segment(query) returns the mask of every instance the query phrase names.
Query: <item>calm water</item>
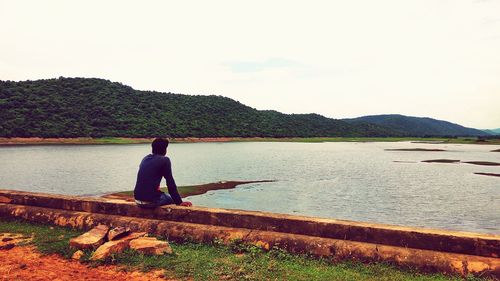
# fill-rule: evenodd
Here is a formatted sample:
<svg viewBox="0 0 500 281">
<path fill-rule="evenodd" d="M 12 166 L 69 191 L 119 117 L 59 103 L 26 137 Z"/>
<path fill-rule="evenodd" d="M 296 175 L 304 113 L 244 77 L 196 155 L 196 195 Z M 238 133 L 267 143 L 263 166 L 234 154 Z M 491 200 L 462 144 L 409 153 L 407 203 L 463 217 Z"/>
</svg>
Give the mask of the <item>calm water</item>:
<svg viewBox="0 0 500 281">
<path fill-rule="evenodd" d="M 278 182 L 242 185 L 235 189 L 215 191 L 189 198 L 194 204 L 203 206 L 255 210 L 393 224 L 493 233 L 500 234 L 500 178 L 477 175 L 473 172 L 500 173 L 500 168 L 465 164 L 413 163 L 396 163 L 392 161 L 415 161 L 443 158 L 471 161 L 476 160 L 500 162 L 500 153 L 488 152 L 500 146 L 426 144 L 406 143 L 215 143 L 171 144 L 168 153 L 172 160 L 175 179 L 178 185 L 198 184 L 226 180 L 250 180 L 273 179 Z M 92 195 L 133 189 L 138 165 L 143 156 L 149 153 L 150 145 L 57 145 L 53 146 L 22 146 L 0 147 L 0 188 L 77 195 Z M 413 147 L 440 148 L 450 150 L 445 152 L 421 152 L 383 151 L 387 148 L 409 148 Z"/>
</svg>

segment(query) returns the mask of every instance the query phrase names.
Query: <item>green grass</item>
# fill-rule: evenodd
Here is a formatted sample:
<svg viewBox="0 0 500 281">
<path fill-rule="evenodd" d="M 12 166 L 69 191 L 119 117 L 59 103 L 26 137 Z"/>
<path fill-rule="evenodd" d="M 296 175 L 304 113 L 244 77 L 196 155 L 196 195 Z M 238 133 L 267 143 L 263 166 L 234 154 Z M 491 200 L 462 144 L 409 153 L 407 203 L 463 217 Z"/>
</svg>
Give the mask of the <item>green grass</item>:
<svg viewBox="0 0 500 281">
<path fill-rule="evenodd" d="M 191 243 L 185 244 L 172 244 L 175 255 L 161 257 L 137 255 L 131 251 L 115 257 L 114 263 L 125 264 L 131 267 L 146 271 L 154 269 L 165 269 L 169 271 L 168 277 L 177 278 L 192 278 L 196 280 L 460 280 L 440 275 L 424 275 L 411 271 L 405 271 L 386 264 L 364 264 L 356 262 L 344 262 L 333 264 L 329 261 L 316 259 L 304 256 L 292 255 L 276 249 L 266 252 L 254 247 L 250 247 L 242 253 L 235 251 L 232 247 L 196 244 Z"/>
<path fill-rule="evenodd" d="M 185 195 L 191 194 L 195 192 L 197 188 L 196 186 L 179 186 L 178 189 L 179 194 L 183 197 L 187 196 Z M 164 188 L 159 189 L 164 192 L 168 192 L 168 190 L 165 186 Z"/>
<path fill-rule="evenodd" d="M 211 244 L 187 243 L 170 243 L 174 251 L 174 255 L 158 256 L 145 256 L 131 250 L 114 256 L 103 262 L 92 262 L 88 261 L 90 253 L 86 254 L 83 262 L 87 262 L 91 266 L 105 263 L 121 265 L 127 270 L 135 270 L 148 271 L 156 269 L 165 269 L 165 274 L 167 278 L 203 280 L 427 280 L 431 281 L 442 280 L 462 280 L 461 278 L 436 274 L 422 274 L 410 269 L 400 269 L 388 264 L 378 263 L 365 264 L 351 261 L 333 263 L 327 260 L 318 259 L 302 255 L 291 255 L 279 249 L 264 251 L 259 248 L 236 242 L 230 245 L 223 245 L 217 242 Z M 15 221 L 0 220 L 0 232 L 6 232 L 21 233 L 29 236 L 34 235 L 33 243 L 42 253 L 49 254 L 57 253 L 67 258 L 71 256 L 72 252 L 68 245 L 69 239 L 82 233 L 81 231 L 61 227 Z M 471 277 L 467 280 L 488 280 L 479 278 Z"/>
<path fill-rule="evenodd" d="M 19 221 L 8 221 L 0 220 L 0 232 L 11 233 L 20 233 L 28 237 L 33 236 L 33 240 L 32 242 L 38 249 L 41 253 L 48 254 L 59 254 L 67 258 L 71 257 L 73 252 L 69 247 L 69 241 L 72 237 L 76 237 L 84 232 L 67 228 L 37 224 L 32 224 Z"/>
<path fill-rule="evenodd" d="M 107 138 L 97 138 L 95 139 L 97 143 L 104 144 L 129 144 L 138 143 L 151 142 L 148 140 L 140 140 L 140 141 L 132 139 L 122 138 L 114 138 L 111 137 Z"/>
<path fill-rule="evenodd" d="M 103 138 L 79 138 L 78 140 L 83 144 L 87 143 L 92 144 L 130 144 L 147 143 L 151 143 L 152 139 L 140 138 L 132 138 L 110 137 L 105 137 Z"/>
<path fill-rule="evenodd" d="M 333 142 L 390 142 L 413 141 L 440 141 L 445 143 L 464 144 L 491 144 L 500 145 L 500 139 L 489 139 L 484 141 L 478 142 L 476 137 L 466 138 L 438 138 L 440 137 L 432 138 L 404 137 L 379 137 L 375 138 L 361 137 L 319 137 L 301 138 L 297 137 L 289 138 L 271 138 L 267 137 L 263 138 L 249 138 L 233 137 L 228 140 L 230 142 L 297 142 L 310 143 Z M 62 144 L 66 143 L 69 144 L 128 144 L 151 143 L 152 139 L 144 138 L 103 137 L 105 138 L 79 138 L 66 141 L 64 139 L 59 141 Z M 183 143 L 196 142 L 196 140 L 177 139 L 173 138 L 169 140 L 173 143 Z M 58 144 L 58 142 L 46 142 L 42 141 L 39 143 L 29 143 L 32 144 Z"/>
</svg>

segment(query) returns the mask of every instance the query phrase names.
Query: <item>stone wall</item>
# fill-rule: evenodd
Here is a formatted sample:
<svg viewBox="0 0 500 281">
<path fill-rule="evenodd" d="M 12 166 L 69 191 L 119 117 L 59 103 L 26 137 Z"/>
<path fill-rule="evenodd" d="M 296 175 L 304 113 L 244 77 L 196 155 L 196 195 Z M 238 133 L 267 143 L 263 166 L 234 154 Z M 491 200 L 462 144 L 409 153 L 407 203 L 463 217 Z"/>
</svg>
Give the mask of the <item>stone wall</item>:
<svg viewBox="0 0 500 281">
<path fill-rule="evenodd" d="M 166 206 L 152 210 L 139 208 L 132 203 L 116 200 L 0 190 L 0 217 L 9 218 L 20 218 L 30 221 L 41 222 L 87 229 L 99 224 L 130 227 L 133 231 L 146 231 L 153 234 L 164 236 L 174 241 L 191 240 L 203 242 L 210 242 L 216 239 L 227 242 L 237 239 L 258 245 L 266 249 L 276 246 L 294 253 L 306 253 L 330 258 L 334 260 L 349 258 L 367 261 L 384 261 L 403 266 L 417 267 L 424 270 L 462 274 L 489 274 L 493 276 L 500 276 L 500 235 L 448 231 L 367 223 L 276 214 L 270 213 L 196 207 Z"/>
</svg>

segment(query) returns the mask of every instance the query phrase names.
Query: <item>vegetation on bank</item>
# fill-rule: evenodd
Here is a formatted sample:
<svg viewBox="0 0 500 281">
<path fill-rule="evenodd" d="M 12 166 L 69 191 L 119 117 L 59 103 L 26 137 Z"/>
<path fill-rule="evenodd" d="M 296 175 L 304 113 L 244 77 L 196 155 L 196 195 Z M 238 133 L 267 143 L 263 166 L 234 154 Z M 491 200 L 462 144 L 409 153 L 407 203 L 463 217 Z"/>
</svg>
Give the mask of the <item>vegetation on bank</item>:
<svg viewBox="0 0 500 281">
<path fill-rule="evenodd" d="M 395 130 L 408 133 L 409 135 L 416 136 L 432 135 L 437 136 L 455 135 L 462 136 L 483 136 L 491 133 L 471 128 L 467 128 L 460 125 L 449 122 L 446 121 L 423 117 L 414 117 L 395 114 L 387 114 L 385 115 L 378 115 L 366 116 L 350 119 L 343 119 L 346 121 L 351 123 L 364 122 L 381 125 Z"/>
<path fill-rule="evenodd" d="M 224 245 L 219 242 L 215 241 L 210 245 L 190 242 L 182 243 L 170 243 L 175 254 L 163 256 L 146 256 L 130 250 L 102 262 L 89 262 L 90 253 L 86 253 L 82 262 L 92 265 L 107 264 L 123 265 L 125 270 L 138 270 L 147 271 L 155 269 L 164 269 L 166 278 L 172 278 L 202 280 L 430 280 L 463 280 L 462 278 L 435 274 L 424 274 L 408 269 L 400 269 L 390 265 L 381 263 L 374 263 L 366 264 L 350 261 L 337 262 L 305 256 L 289 254 L 279 249 L 273 249 L 267 251 L 235 241 L 229 245 Z M 34 238 L 32 242 L 43 254 L 59 254 L 69 259 L 73 251 L 69 247 L 69 239 L 81 235 L 81 231 L 67 228 L 16 221 L 0 220 L 0 232 L 21 233 Z M 489 280 L 469 276 L 468 280 Z"/>
<path fill-rule="evenodd" d="M 328 137 L 292 138 L 288 137 L 282 138 L 260 138 L 251 137 L 247 138 L 237 137 L 225 137 L 223 138 L 170 138 L 171 143 L 218 142 L 297 142 L 310 143 L 333 142 L 396 142 L 411 141 L 416 142 L 466 144 L 487 144 L 500 145 L 500 138 L 490 138 L 486 139 L 480 138 L 435 138 L 397 137 Z M 151 143 L 152 138 L 127 138 L 123 137 L 89 138 L 4 138 L 0 137 L 0 145 L 29 145 L 66 144 L 94 144 L 98 145 L 103 144 L 138 144 Z"/>
<path fill-rule="evenodd" d="M 48 138 L 91 137 L 95 138 L 112 137 L 148 138 L 157 136 L 180 137 L 291 137 L 307 138 L 321 136 L 334 137 L 376 137 L 489 135 L 488 133 L 439 120 L 398 115 L 381 115 L 350 119 L 334 119 L 315 114 L 285 114 L 271 110 L 258 110 L 222 96 L 196 96 L 135 90 L 131 87 L 101 79 L 75 78 L 62 78 L 56 79 L 17 82 L 0 80 L 0 137 L 41 137 Z"/>
<path fill-rule="evenodd" d="M 16 82 L 10 81 L 0 81 L 0 136 L 7 137 L 150 137 L 159 136 L 182 137 L 302 137 L 325 136 L 398 136 L 402 134 L 378 125 L 366 123 L 353 124 L 315 114 L 285 114 L 275 111 L 254 109 L 229 98 L 218 96 L 196 96 L 135 90 L 131 87 L 101 79 L 71 78 Z"/>
</svg>

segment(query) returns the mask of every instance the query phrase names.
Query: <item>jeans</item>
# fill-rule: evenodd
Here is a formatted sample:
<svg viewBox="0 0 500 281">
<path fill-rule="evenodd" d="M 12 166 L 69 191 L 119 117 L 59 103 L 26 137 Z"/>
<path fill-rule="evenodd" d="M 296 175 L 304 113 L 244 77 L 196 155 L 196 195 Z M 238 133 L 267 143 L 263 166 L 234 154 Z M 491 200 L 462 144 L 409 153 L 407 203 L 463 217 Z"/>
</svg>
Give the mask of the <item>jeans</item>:
<svg viewBox="0 0 500 281">
<path fill-rule="evenodd" d="M 170 195 L 163 192 L 162 193 L 159 199 L 156 203 L 157 206 L 160 206 L 174 204 L 174 202 Z"/>
<path fill-rule="evenodd" d="M 139 207 L 149 209 L 153 209 L 160 206 L 174 204 L 174 202 L 170 195 L 163 192 L 162 192 L 158 200 L 154 202 L 148 202 L 140 201 L 136 200 L 136 204 L 137 203 Z"/>
</svg>

